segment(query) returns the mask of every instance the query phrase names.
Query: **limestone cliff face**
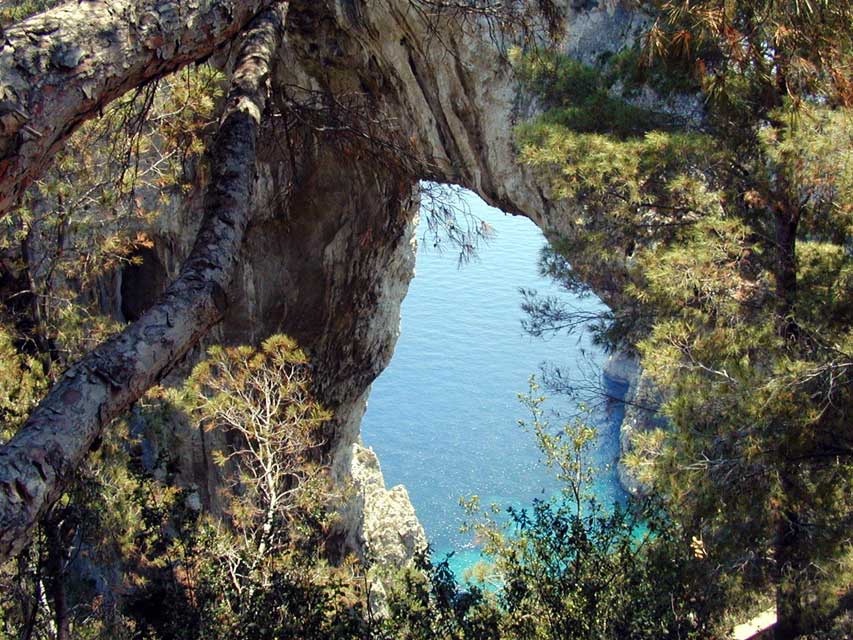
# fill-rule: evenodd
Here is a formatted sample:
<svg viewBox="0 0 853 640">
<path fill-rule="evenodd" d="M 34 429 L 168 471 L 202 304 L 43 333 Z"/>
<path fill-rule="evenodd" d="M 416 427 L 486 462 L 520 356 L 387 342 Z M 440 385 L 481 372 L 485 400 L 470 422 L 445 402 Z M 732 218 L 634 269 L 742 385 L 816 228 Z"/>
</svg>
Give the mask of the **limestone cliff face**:
<svg viewBox="0 0 853 640">
<path fill-rule="evenodd" d="M 497 34 L 484 20 L 464 21 L 457 16 L 437 17 L 423 11 L 411 0 L 386 0 L 382 2 L 334 1 L 291 4 L 290 31 L 276 83 L 288 101 L 333 113 L 338 109 L 342 122 L 364 136 L 377 137 L 404 170 L 418 178 L 462 185 L 506 212 L 526 215 L 548 234 L 566 232 L 572 218 L 572 204 L 552 200 L 547 187 L 531 171 L 517 163 L 512 126 L 536 114 L 537 101 L 523 92 L 504 53 L 513 36 Z M 587 62 L 595 62 L 603 53 L 617 51 L 636 38 L 645 21 L 618 1 L 607 0 L 597 3 L 565 2 L 564 51 Z M 337 436 L 337 470 L 348 468 L 350 477 L 361 477 L 367 468 L 352 448 L 353 436 L 357 433 L 358 409 L 346 410 L 353 420 L 344 420 Z M 372 510 L 380 503 L 364 498 L 359 543 L 370 547 Z M 374 353 L 388 354 L 387 348 L 374 341 Z M 396 324 L 396 312 L 381 314 Z M 348 385 L 359 378 L 349 377 Z"/>
<path fill-rule="evenodd" d="M 643 481 L 624 463 L 624 457 L 636 450 L 635 436 L 666 426 L 665 421 L 657 411 L 661 404 L 660 392 L 658 388 L 648 375 L 639 369 L 636 379 L 629 389 L 625 399 L 626 403 L 624 418 L 620 430 L 620 453 L 623 458 L 618 463 L 617 470 L 620 483 L 625 490 L 634 496 L 640 497 L 649 495 L 653 488 Z"/>
<path fill-rule="evenodd" d="M 402 567 L 417 553 L 425 551 L 427 543 L 426 536 L 411 504 L 406 488 L 399 484 L 390 490 L 386 489 L 378 459 L 374 451 L 359 444 L 353 444 L 347 458 L 355 497 L 350 506 L 354 518 L 347 530 L 347 546 L 361 550 L 368 560 L 379 559 L 383 564 L 393 567 Z"/>
<path fill-rule="evenodd" d="M 327 145 L 309 132 L 302 131 L 302 149 L 297 159 L 281 158 L 278 139 L 271 135 L 259 173 L 254 198 L 256 211 L 244 244 L 238 269 L 229 291 L 230 306 L 224 321 L 205 342 L 254 343 L 275 332 L 289 333 L 311 354 L 319 393 L 324 403 L 335 411 L 335 419 L 327 429 L 326 443 L 336 476 L 343 481 L 353 475 L 348 467 L 349 453 L 359 437 L 359 427 L 370 384 L 388 364 L 399 333 L 400 306 L 414 272 L 416 246 L 414 237 L 418 202 L 413 180 L 378 164 L 346 162 L 337 149 Z M 126 313 L 146 290 L 163 288 L 187 251 L 199 217 L 191 199 L 187 206 L 176 208 L 174 217 L 162 216 L 154 251 L 145 257 L 146 270 L 127 269 L 120 275 L 117 290 L 127 292 L 114 303 Z M 220 471 L 212 461 L 210 451 L 222 447 L 222 434 L 194 429 L 181 423 L 174 424 L 173 455 L 181 461 L 180 481 L 196 489 L 203 505 L 218 510 L 217 488 L 221 482 Z M 201 354 L 196 352 L 174 377 L 176 381 Z"/>
<path fill-rule="evenodd" d="M 286 65 L 279 82 L 284 87 L 308 83 L 312 89 L 340 96 L 357 95 L 371 104 L 373 114 L 383 114 L 390 138 L 411 154 L 417 177 L 464 185 L 504 211 L 526 215 L 546 231 L 559 230 L 569 208 L 551 201 L 546 189 L 524 166 L 517 165 L 512 126 L 537 112 L 536 100 L 524 95 L 505 55 L 513 36 L 497 34 L 485 20 L 470 21 L 451 15 L 444 18 L 419 9 L 417 0 L 390 0 L 365 3 L 342 1 L 291 4 L 291 33 L 285 58 L 299 61 L 297 74 L 293 65 Z M 565 24 L 564 51 L 591 63 L 607 52 L 618 51 L 637 36 L 644 20 L 616 0 L 584 3 L 564 1 Z M 322 25 L 323 37 L 317 38 L 318 25 Z"/>
<path fill-rule="evenodd" d="M 347 544 L 400 562 L 420 544 L 423 534 L 403 489 L 385 490 L 376 457 L 358 444 L 359 425 L 371 383 L 389 362 L 398 335 L 400 305 L 414 271 L 414 219 L 418 205 L 416 181 L 426 179 L 466 186 L 503 211 L 527 216 L 548 234 L 565 231 L 571 220 L 571 205 L 551 199 L 546 186 L 517 161 L 512 126 L 537 112 L 536 100 L 523 93 L 504 54 L 514 36 L 497 33 L 484 20 L 434 16 L 415 0 L 308 0 L 291 2 L 288 34 L 272 86 L 279 113 L 271 119 L 255 192 L 255 214 L 229 296 L 232 306 L 213 340 L 252 343 L 277 330 L 294 336 L 314 357 L 322 400 L 337 413 L 328 433 L 328 452 L 338 478 L 355 480 L 357 497 L 345 514 Z M 564 49 L 589 62 L 632 41 L 643 20 L 614 0 L 582 3 L 566 0 Z M 146 273 L 125 272 L 117 291 L 132 292 L 165 284 L 185 254 L 198 216 L 191 204 L 161 225 L 156 253 L 148 257 Z M 213 504 L 219 478 L 208 456 L 211 434 L 183 433 L 184 481 L 198 486 L 202 500 Z M 135 308 L 130 295 L 120 296 L 120 307 L 130 315 Z"/>
</svg>

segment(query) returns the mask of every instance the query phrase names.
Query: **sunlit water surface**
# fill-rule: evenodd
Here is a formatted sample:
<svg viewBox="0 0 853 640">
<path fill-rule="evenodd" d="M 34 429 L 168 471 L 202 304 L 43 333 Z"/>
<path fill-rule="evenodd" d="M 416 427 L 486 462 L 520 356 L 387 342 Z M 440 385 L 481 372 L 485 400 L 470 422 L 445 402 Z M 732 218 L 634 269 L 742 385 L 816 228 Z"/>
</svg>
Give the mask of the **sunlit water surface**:
<svg viewBox="0 0 853 640">
<path fill-rule="evenodd" d="M 475 260 L 459 267 L 457 253 L 450 249 L 438 253 L 429 241 L 420 241 L 415 276 L 402 307 L 401 336 L 391 363 L 374 384 L 362 428 L 364 442 L 378 453 L 387 485 L 405 484 L 438 559 L 453 551 L 451 566 L 460 572 L 481 557 L 472 535 L 458 532 L 466 516 L 459 505 L 459 498 L 478 495 L 482 503 L 521 507 L 554 493 L 558 487 L 543 465 L 531 434 L 518 427 L 518 420 L 528 417 L 516 396 L 528 389 L 528 380 L 545 361 L 588 372 L 603 364 L 606 356 L 592 344 L 588 334 L 535 339 L 523 333 L 520 287 L 536 289 L 541 294 L 569 296 L 554 283 L 538 275 L 537 262 L 545 238 L 534 224 L 525 218 L 505 215 L 471 194 L 465 197 L 473 212 L 493 226 L 496 235 Z M 623 499 L 612 465 L 618 452 L 618 425 L 622 410 L 595 401 L 594 421 L 598 424 L 600 436 L 596 454 L 599 464 L 612 466 L 601 475 L 595 495 L 606 503 Z M 571 413 L 579 400 L 556 397 L 549 402 L 552 408 Z M 600 308 L 600 301 L 586 297 L 574 303 L 591 310 Z"/>
</svg>

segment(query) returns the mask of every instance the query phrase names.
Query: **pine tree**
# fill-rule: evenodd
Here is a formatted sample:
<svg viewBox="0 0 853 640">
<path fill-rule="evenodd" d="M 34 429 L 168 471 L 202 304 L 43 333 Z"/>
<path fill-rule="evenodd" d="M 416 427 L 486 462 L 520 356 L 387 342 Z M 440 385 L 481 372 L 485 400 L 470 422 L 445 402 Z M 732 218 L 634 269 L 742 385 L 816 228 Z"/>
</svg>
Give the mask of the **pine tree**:
<svg viewBox="0 0 853 640">
<path fill-rule="evenodd" d="M 660 2 L 643 48 L 616 56 L 603 71 L 583 73 L 612 103 L 614 79 L 629 96 L 632 83 L 645 83 L 663 91 L 690 88 L 704 98 L 705 114 L 699 121 L 650 116 L 632 119 L 636 130 L 610 126 L 603 112 L 598 130 L 590 131 L 580 113 L 600 106 L 565 92 L 547 96 L 554 107 L 549 115 L 518 129 L 522 160 L 549 176 L 553 194 L 578 202 L 577 230 L 562 243 L 577 279 L 600 285 L 602 270 L 615 275 L 609 285 L 644 367 L 663 390 L 672 431 L 647 435 L 642 443 L 652 478 L 680 518 L 701 533 L 710 557 L 754 586 L 768 580 L 777 594 L 777 638 L 796 637 L 827 616 L 849 584 L 853 448 L 848 426 L 853 402 L 852 261 L 849 248 L 853 219 L 853 120 L 851 114 L 852 13 L 848 3 L 707 1 Z M 547 80 L 539 59 L 529 57 L 519 63 Z M 578 69 L 567 64 L 562 71 L 579 76 Z"/>
</svg>

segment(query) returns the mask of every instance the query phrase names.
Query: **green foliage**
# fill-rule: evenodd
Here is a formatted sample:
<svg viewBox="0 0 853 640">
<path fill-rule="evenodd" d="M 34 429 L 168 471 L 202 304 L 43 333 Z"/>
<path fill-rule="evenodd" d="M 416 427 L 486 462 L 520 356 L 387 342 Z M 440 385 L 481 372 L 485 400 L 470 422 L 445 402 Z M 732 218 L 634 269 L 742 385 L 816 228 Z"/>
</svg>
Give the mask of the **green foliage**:
<svg viewBox="0 0 853 640">
<path fill-rule="evenodd" d="M 141 262 L 140 251 L 153 249 L 152 230 L 162 212 L 178 206 L 175 199 L 192 188 L 203 168 L 201 160 L 205 136 L 215 118 L 216 105 L 222 94 L 222 74 L 207 65 L 182 71 L 112 103 L 99 118 L 84 123 L 67 142 L 48 170 L 27 193 L 19 207 L 0 221 L 0 252 L 3 277 L 20 282 L 18 290 L 7 293 L 7 306 L 17 324 L 29 327 L 27 336 L 61 368 L 82 355 L 118 329 L 120 325 L 99 310 L 98 288 L 114 286 L 109 280 L 120 268 Z"/>
<path fill-rule="evenodd" d="M 16 561 L 8 563 L 0 569 L 0 579 L 7 595 L 0 602 L 0 638 L 17 639 L 29 633 L 35 638 L 54 638 L 61 617 L 74 638 L 137 638 L 139 624 L 130 611 L 121 607 L 122 597 L 163 586 L 162 577 L 174 564 L 173 543 L 194 526 L 195 515 L 184 507 L 185 492 L 158 481 L 142 466 L 138 456 L 139 439 L 131 435 L 130 421 L 119 421 L 104 437 L 97 452 L 78 470 L 72 488 L 48 513 L 33 542 Z M 106 581 L 116 581 L 121 587 L 119 592 L 103 592 Z M 62 612 L 58 607 L 57 595 L 61 591 L 66 603 Z"/>
<path fill-rule="evenodd" d="M 498 638 L 672 638 L 706 637 L 709 633 L 715 589 L 700 582 L 705 569 L 678 528 L 652 502 L 606 508 L 594 499 L 593 486 L 598 472 L 590 462 L 590 449 L 596 444 L 596 431 L 579 418 L 556 429 L 548 422 L 537 384 L 531 380 L 531 391 L 520 398 L 531 413 L 531 423 L 522 425 L 534 432 L 545 463 L 561 481 L 562 493 L 548 500 L 537 500 L 530 509 L 508 509 L 506 519 L 494 508 L 483 511 L 475 498 L 467 504 L 470 513 L 478 518 L 475 528 L 493 565 L 476 571 L 498 587 L 491 598 L 500 613 Z"/>
<path fill-rule="evenodd" d="M 604 63 L 608 80 L 612 83 L 621 85 L 623 96 L 632 97 L 647 86 L 660 96 L 667 97 L 678 95 L 692 95 L 701 90 L 701 84 L 690 68 L 676 65 L 673 60 L 666 64 L 655 58 L 649 59 L 641 45 L 634 45 L 623 49 L 615 54 L 605 56 Z"/>
<path fill-rule="evenodd" d="M 4 3 L 0 11 L 0 26 L 5 27 L 52 8 L 60 3 L 60 0 L 14 0 Z"/>
<path fill-rule="evenodd" d="M 247 346 L 210 348 L 207 359 L 197 365 L 188 379 L 180 401 L 207 431 L 218 430 L 230 444 L 211 453 L 219 467 L 229 467 L 227 475 L 233 479 L 222 489 L 231 523 L 251 547 L 246 553 L 277 555 L 278 535 L 294 536 L 297 525 L 309 518 L 314 525 L 322 523 L 323 512 L 310 513 L 322 505 L 321 496 L 329 497 L 331 492 L 324 469 L 316 464 L 322 442 L 322 428 L 332 415 L 313 398 L 309 359 L 289 336 L 276 335 L 266 339 L 258 350 Z"/>
<path fill-rule="evenodd" d="M 235 638 L 249 640 L 295 637 L 309 639 L 368 637 L 368 617 L 363 582 L 356 578 L 360 568 L 352 561 L 338 567 L 331 566 L 321 556 L 319 549 L 298 551 L 292 550 L 280 556 L 274 564 L 268 563 L 262 572 L 241 573 L 240 569 L 227 567 L 219 553 L 225 548 L 239 545 L 239 538 L 204 520 L 191 538 L 181 575 L 184 597 L 171 620 L 156 614 L 149 617 L 149 625 L 157 638 Z M 161 606 L 163 594 L 153 592 L 151 600 L 153 606 Z M 248 564 L 255 559 L 247 555 L 241 560 Z"/>
<path fill-rule="evenodd" d="M 625 136 L 639 135 L 663 123 L 663 117 L 647 109 L 636 106 L 614 94 L 606 76 L 600 70 L 549 50 L 525 54 L 515 49 L 511 57 L 519 78 L 531 91 L 540 96 L 548 109 L 541 119 L 543 124 L 557 125 L 581 132 L 610 132 Z"/>
<path fill-rule="evenodd" d="M 517 129 L 520 158 L 546 181 L 552 196 L 577 205 L 558 248 L 569 256 L 545 266 L 575 288 L 590 287 L 620 308 L 600 323 L 600 339 L 641 354 L 644 370 L 661 387 L 671 428 L 639 435 L 632 461 L 665 502 L 604 508 L 587 493 L 595 474 L 586 456 L 596 434 L 580 420 L 552 431 L 535 388 L 525 400 L 544 459 L 566 485 L 562 495 L 507 514 L 485 513 L 476 527 L 494 561 L 476 570 L 483 587 L 459 585 L 445 563 L 406 569 L 387 594 L 388 616 L 377 619 L 366 569 L 352 559 L 331 566 L 322 551 L 331 529 L 327 472 L 319 462 L 327 413 L 312 397 L 308 360 L 287 337 L 273 337 L 259 348 L 214 348 L 181 392 L 166 396 L 202 423 L 226 482 L 220 497 L 225 519 L 202 516 L 187 508 L 188 494 L 173 487 L 169 460 L 143 465 L 138 428 L 125 421 L 113 428 L 17 562 L 1 568 L 0 637 L 57 637 L 57 625 L 67 625 L 76 637 L 153 638 L 698 638 L 719 631 L 718 608 L 739 605 L 755 589 L 776 588 L 782 619 L 815 628 L 815 637 L 840 637 L 850 620 L 825 623 L 851 588 L 851 452 L 853 268 L 850 245 L 853 223 L 851 12 L 849 3 L 824 0 L 791 3 L 693 0 L 654 3 L 657 17 L 643 47 L 621 51 L 594 68 L 546 51 L 513 58 L 520 77 L 548 109 L 542 117 Z M 3 218 L 0 239 L 4 287 L 11 281 L 0 336 L 0 414 L 9 437 L 66 363 L 117 329 L 118 323 L 101 315 L 90 293 L 152 245 L 149 227 L 204 174 L 203 144 L 222 94 L 222 74 L 204 65 L 120 99 L 100 118 L 83 125 L 16 213 Z M 699 90 L 707 108 L 698 128 L 630 102 L 646 84 L 661 93 Z M 123 592 L 112 601 L 81 575 L 108 566 Z M 149 397 L 133 417 L 153 429 L 175 408 Z M 50 6 L 39 1 L 11 4 L 0 11 L 3 25 Z M 471 233 L 453 224 L 448 229 L 466 244 Z"/>
<path fill-rule="evenodd" d="M 649 304 L 640 314 L 639 299 L 627 294 L 631 285 L 645 276 L 635 262 L 642 259 L 643 251 L 660 246 L 675 246 L 689 236 L 711 233 L 704 221 L 702 231 L 693 228 L 707 218 L 720 219 L 721 201 L 728 197 L 719 175 L 731 162 L 731 157 L 716 147 L 707 135 L 689 132 L 654 131 L 632 138 L 573 131 L 563 126 L 539 120 L 521 125 L 516 130 L 520 161 L 532 167 L 548 183 L 553 197 L 574 201 L 572 217 L 564 226 L 567 232 L 553 243 L 557 251 L 571 258 L 569 262 L 552 258 L 542 268 L 578 289 L 578 283 L 583 282 L 597 293 L 620 301 L 618 314 L 611 318 L 612 325 L 602 324 L 596 334 L 610 347 L 632 343 L 650 321 Z"/>
<path fill-rule="evenodd" d="M 324 557 L 336 496 L 319 456 L 323 426 L 331 415 L 313 399 L 310 366 L 306 356 L 287 336 L 272 336 L 259 347 L 214 347 L 181 389 L 151 394 L 134 412 L 133 416 L 109 429 L 97 451 L 80 470 L 72 489 L 53 510 L 31 546 L 18 560 L 2 568 L 8 596 L 0 600 L 0 638 L 17 638 L 29 625 L 35 637 L 52 639 L 61 613 L 51 585 L 60 585 L 70 606 L 65 622 L 73 637 L 169 639 L 212 638 L 365 638 L 371 625 L 364 568 L 350 557 L 335 567 Z M 223 475 L 219 517 L 187 506 L 200 497 L 177 487 L 168 449 L 154 462 L 144 460 L 146 447 L 168 445 L 168 433 L 155 433 L 179 418 L 183 410 L 198 421 L 209 443 L 220 443 L 213 455 L 219 460 Z M 74 553 L 74 562 L 57 573 L 51 559 Z M 50 538 L 51 528 L 68 533 L 58 542 Z"/>
<path fill-rule="evenodd" d="M 309 359 L 290 337 L 278 335 L 266 339 L 258 349 L 247 347 L 211 347 L 206 359 L 196 366 L 181 393 L 173 395 L 222 446 L 212 453 L 225 478 L 220 494 L 227 520 L 220 522 L 205 516 L 199 535 L 194 540 L 187 576 L 195 576 L 190 586 L 196 600 L 194 610 L 202 637 L 229 638 L 329 637 L 359 623 L 359 616 L 349 610 L 349 604 L 360 605 L 355 582 L 343 579 L 354 567 L 331 568 L 321 555 L 324 541 L 329 534 L 334 496 L 327 469 L 319 464 L 322 428 L 331 416 L 313 397 Z"/>
<path fill-rule="evenodd" d="M 687 3 L 663 0 L 650 3 L 657 11 L 657 18 L 646 36 L 646 54 L 649 59 L 690 71 L 699 81 L 704 93 L 713 103 L 714 111 L 735 117 L 737 127 L 753 127 L 755 113 L 766 115 L 785 94 L 807 101 L 816 96 L 825 96 L 833 105 L 851 105 L 851 55 L 853 51 L 852 11 L 848 3 L 817 0 L 810 2 L 749 2 L 738 0 L 694 0 Z"/>
<path fill-rule="evenodd" d="M 402 640 L 433 640 L 446 639 L 497 640 L 503 637 L 502 626 L 503 613 L 494 594 L 470 584 L 460 584 L 446 560 L 436 563 L 430 561 L 427 553 L 417 558 L 414 565 L 397 576 L 389 595 L 388 617 L 380 621 L 377 637 L 393 637 Z"/>
<path fill-rule="evenodd" d="M 670 428 L 638 436 L 632 462 L 645 481 L 654 482 L 674 518 L 697 535 L 720 570 L 741 576 L 726 596 L 735 599 L 739 588 L 775 588 L 783 638 L 819 625 L 849 590 L 850 526 L 853 450 L 848 427 L 853 400 L 851 352 L 851 171 L 853 156 L 850 77 L 853 33 L 849 3 L 757 3 L 701 0 L 656 3 L 657 17 L 640 55 L 628 52 L 607 60 L 613 84 L 670 76 L 674 85 L 687 77 L 704 93 L 706 112 L 700 133 L 668 127 L 629 137 L 619 116 L 592 131 L 581 121 L 559 122 L 561 102 L 583 103 L 576 91 L 599 93 L 594 72 L 564 61 L 543 68 L 555 78 L 528 76 L 552 112 L 517 129 L 521 162 L 533 167 L 550 187 L 553 196 L 573 203 L 566 236 L 556 245 L 566 256 L 555 272 L 576 289 L 582 281 L 617 307 L 601 337 L 640 353 L 643 369 L 660 387 Z M 557 305 L 530 305 L 540 329 L 549 322 L 575 327 Z M 627 66 L 637 61 L 643 68 L 626 75 Z M 562 80 L 572 75 L 580 81 L 572 88 Z"/>
<path fill-rule="evenodd" d="M 2 427 L 0 434 L 0 441 L 5 441 L 15 433 L 47 390 L 49 383 L 43 363 L 36 357 L 27 355 L 18 350 L 13 339 L 12 334 L 6 327 L 0 325 L 0 423 Z"/>
</svg>

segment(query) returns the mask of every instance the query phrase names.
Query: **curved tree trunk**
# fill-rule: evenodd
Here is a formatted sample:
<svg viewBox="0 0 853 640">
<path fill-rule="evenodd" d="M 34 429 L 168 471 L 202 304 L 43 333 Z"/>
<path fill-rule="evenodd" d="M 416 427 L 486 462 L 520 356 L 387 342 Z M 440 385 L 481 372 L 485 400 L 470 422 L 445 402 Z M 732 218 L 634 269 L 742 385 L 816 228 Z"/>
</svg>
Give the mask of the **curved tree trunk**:
<svg viewBox="0 0 853 640">
<path fill-rule="evenodd" d="M 0 43 L 0 217 L 17 203 L 26 188 L 45 168 L 53 155 L 79 124 L 96 114 L 113 99 L 129 90 L 208 56 L 219 46 L 233 38 L 271 0 L 199 0 L 195 2 L 160 0 L 88 0 L 74 1 L 28 19 L 7 29 L 4 42 Z"/>
<path fill-rule="evenodd" d="M 226 302 L 225 289 L 231 278 L 249 217 L 258 130 L 267 99 L 271 61 L 284 35 L 285 3 L 276 3 L 257 17 L 250 25 L 239 54 L 225 112 L 212 153 L 212 177 L 205 199 L 205 216 L 192 251 L 175 282 L 167 290 L 161 300 L 122 333 L 89 353 L 62 376 L 16 436 L 0 450 L 0 562 L 18 553 L 28 541 L 39 518 L 62 493 L 65 483 L 93 446 L 104 427 L 153 385 L 157 383 L 204 333 L 222 317 Z"/>
</svg>

